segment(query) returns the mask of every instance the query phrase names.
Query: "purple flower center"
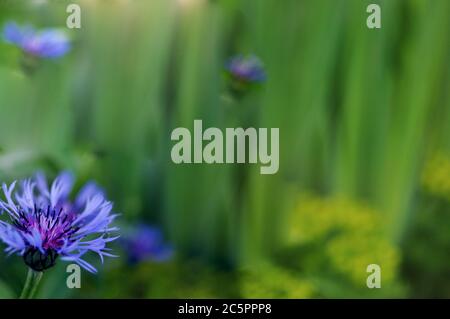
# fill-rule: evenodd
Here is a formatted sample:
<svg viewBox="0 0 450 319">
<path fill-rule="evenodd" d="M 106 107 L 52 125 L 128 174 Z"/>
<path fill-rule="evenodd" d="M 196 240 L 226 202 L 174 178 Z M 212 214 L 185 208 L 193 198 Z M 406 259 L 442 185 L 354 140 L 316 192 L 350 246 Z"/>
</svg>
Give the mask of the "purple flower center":
<svg viewBox="0 0 450 319">
<path fill-rule="evenodd" d="M 71 236 L 80 228 L 76 227 L 72 227 L 72 223 L 75 215 L 66 213 L 63 208 L 56 209 L 52 209 L 48 206 L 46 210 L 35 207 L 33 213 L 28 213 L 22 210 L 19 211 L 19 218 L 13 221 L 14 226 L 19 230 L 31 234 L 37 231 L 42 239 L 42 247 L 45 251 L 50 250 L 57 250 L 63 246 L 66 241 L 71 242 Z"/>
</svg>

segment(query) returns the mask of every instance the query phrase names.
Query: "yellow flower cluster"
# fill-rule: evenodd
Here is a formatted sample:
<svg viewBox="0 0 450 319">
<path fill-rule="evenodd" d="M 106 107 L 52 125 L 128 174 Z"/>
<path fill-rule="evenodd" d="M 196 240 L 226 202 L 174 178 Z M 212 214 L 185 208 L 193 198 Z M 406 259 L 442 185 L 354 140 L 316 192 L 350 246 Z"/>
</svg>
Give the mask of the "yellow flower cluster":
<svg viewBox="0 0 450 319">
<path fill-rule="evenodd" d="M 367 272 L 367 266 L 371 264 L 376 264 L 381 267 L 383 284 L 388 284 L 394 281 L 399 263 L 399 252 L 387 240 L 374 236 L 361 236 L 361 234 L 345 234 L 330 241 L 326 249 L 326 253 L 337 270 L 347 275 L 355 284 L 364 285 L 369 274 Z"/>
<path fill-rule="evenodd" d="M 450 201 L 450 156 L 442 152 L 437 152 L 425 165 L 422 175 L 422 185 L 425 190 L 431 194 L 444 198 Z"/>
<path fill-rule="evenodd" d="M 324 242 L 323 252 L 317 252 L 332 265 L 330 266 L 359 286 L 365 285 L 368 274 L 366 270 L 369 264 L 379 264 L 382 270 L 383 283 L 391 283 L 395 278 L 400 258 L 398 249 L 388 241 L 383 231 L 383 223 L 382 214 L 365 204 L 344 198 L 336 197 L 324 198 L 309 194 L 303 194 L 291 217 L 289 240 L 290 244 L 301 245 L 313 242 Z"/>
<path fill-rule="evenodd" d="M 315 292 L 314 285 L 308 281 L 300 278 L 295 274 L 286 269 L 278 267 L 274 265 L 265 265 L 261 267 L 249 269 L 242 272 L 241 289 L 242 298 L 279 298 L 298 299 L 311 298 L 315 296 Z"/>
<path fill-rule="evenodd" d="M 332 231 L 355 231 L 368 233 L 369 232 L 376 232 L 380 230 L 381 218 L 380 214 L 368 206 L 342 197 L 323 198 L 310 194 L 301 194 L 298 203 L 292 215 L 292 220 L 289 239 L 292 242 L 297 243 L 305 241 L 310 241 L 324 236 Z"/>
</svg>

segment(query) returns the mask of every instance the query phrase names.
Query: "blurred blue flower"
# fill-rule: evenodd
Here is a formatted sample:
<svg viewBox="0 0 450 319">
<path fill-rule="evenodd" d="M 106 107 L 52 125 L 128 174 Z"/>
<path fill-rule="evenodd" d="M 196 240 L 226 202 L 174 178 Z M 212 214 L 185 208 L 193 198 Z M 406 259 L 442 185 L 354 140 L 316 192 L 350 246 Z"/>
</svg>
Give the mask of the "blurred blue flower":
<svg viewBox="0 0 450 319">
<path fill-rule="evenodd" d="M 95 273 L 97 269 L 81 258 L 89 251 L 97 253 L 103 262 L 104 256 L 116 257 L 110 253 L 111 249 L 105 245 L 119 237 L 110 237 L 109 233 L 119 229 L 110 225 L 117 215 L 111 214 L 112 203 L 106 200 L 104 195 L 100 188 L 92 182 L 85 185 L 80 191 L 74 202 L 69 201 L 69 197 L 74 181 L 73 175 L 67 172 L 63 172 L 57 177 L 49 189 L 45 176 L 40 173 L 34 178 L 21 181 L 21 191 L 15 190 L 16 181 L 9 186 L 2 184 L 5 200 L 0 200 L 0 209 L 9 219 L 8 221 L 0 220 L 0 240 L 4 242 L 7 247 L 5 251 L 10 254 L 16 253 L 22 256 L 26 264 L 35 271 L 43 271 L 51 267 L 55 264 L 58 257 L 63 260 L 77 263 L 89 272 Z"/>
<path fill-rule="evenodd" d="M 226 64 L 226 69 L 230 76 L 235 80 L 248 83 L 260 83 L 266 81 L 266 73 L 263 65 L 260 59 L 254 55 L 247 56 L 241 55 L 237 55 L 229 60 Z"/>
<path fill-rule="evenodd" d="M 122 242 L 124 249 L 128 255 L 128 259 L 131 264 L 133 264 L 144 261 L 152 261 L 161 262 L 168 261 L 173 255 L 173 248 L 164 242 L 162 232 L 157 228 L 141 224 L 133 229 L 126 235 L 123 237 Z"/>
<path fill-rule="evenodd" d="M 58 58 L 69 52 L 71 48 L 71 44 L 66 34 L 56 29 L 45 29 L 38 31 L 31 26 L 20 26 L 13 22 L 9 22 L 4 26 L 3 33 L 3 37 L 5 41 L 18 47 L 24 52 L 33 56 L 51 59 Z"/>
</svg>

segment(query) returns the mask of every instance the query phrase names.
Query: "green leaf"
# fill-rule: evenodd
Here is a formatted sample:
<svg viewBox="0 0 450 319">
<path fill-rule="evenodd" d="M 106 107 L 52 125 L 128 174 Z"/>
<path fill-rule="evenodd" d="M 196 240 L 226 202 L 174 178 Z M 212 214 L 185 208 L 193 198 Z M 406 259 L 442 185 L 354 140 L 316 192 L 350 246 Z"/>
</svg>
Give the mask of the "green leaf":
<svg viewBox="0 0 450 319">
<path fill-rule="evenodd" d="M 14 298 L 14 294 L 10 287 L 6 285 L 3 281 L 0 281 L 0 299 L 9 299 Z"/>
</svg>

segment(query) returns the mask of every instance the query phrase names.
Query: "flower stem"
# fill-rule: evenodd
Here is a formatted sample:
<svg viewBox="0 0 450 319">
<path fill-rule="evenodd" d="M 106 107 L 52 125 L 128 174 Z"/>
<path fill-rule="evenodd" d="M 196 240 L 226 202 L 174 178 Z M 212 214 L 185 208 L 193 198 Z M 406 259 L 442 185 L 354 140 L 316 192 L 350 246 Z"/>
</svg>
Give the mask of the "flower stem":
<svg viewBox="0 0 450 319">
<path fill-rule="evenodd" d="M 26 281 L 24 287 L 20 296 L 20 299 L 32 299 L 36 292 L 38 286 L 43 274 L 42 272 L 37 272 L 29 268 L 28 271 Z"/>
</svg>

